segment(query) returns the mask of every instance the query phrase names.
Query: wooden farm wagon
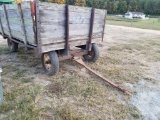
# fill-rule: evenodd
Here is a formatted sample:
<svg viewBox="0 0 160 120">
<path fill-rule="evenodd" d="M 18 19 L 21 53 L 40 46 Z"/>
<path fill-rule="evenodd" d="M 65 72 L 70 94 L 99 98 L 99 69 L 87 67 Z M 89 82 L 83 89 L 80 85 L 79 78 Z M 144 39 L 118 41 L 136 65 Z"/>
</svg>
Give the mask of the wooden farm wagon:
<svg viewBox="0 0 160 120">
<path fill-rule="evenodd" d="M 103 40 L 105 25 L 107 10 L 102 10 L 91 8 L 73 6 L 62 4 L 49 3 L 41 2 L 23 2 L 19 4 L 6 4 L 0 6 L 0 32 L 3 38 L 7 39 L 7 41 L 10 51 L 13 52 L 17 51 L 18 47 L 18 44 L 22 43 L 27 49 L 31 48 L 36 49 L 41 56 L 41 62 L 46 74 L 51 75 L 55 74 L 59 68 L 59 61 L 71 58 L 75 56 L 83 56 L 84 60 L 91 62 L 95 62 L 99 56 L 99 51 L 96 43 Z"/>
</svg>

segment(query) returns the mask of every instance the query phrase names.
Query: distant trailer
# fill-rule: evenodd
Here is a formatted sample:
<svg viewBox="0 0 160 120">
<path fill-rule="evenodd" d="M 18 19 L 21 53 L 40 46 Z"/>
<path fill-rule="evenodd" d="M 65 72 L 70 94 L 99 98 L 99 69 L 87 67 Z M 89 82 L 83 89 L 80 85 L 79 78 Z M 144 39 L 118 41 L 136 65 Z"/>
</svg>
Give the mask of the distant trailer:
<svg viewBox="0 0 160 120">
<path fill-rule="evenodd" d="M 19 4 L 6 4 L 0 6 L 0 32 L 3 37 L 7 40 L 8 45 L 11 52 L 14 52 L 18 50 L 18 43 L 23 43 L 27 50 L 31 48 L 37 50 L 40 55 L 41 53 L 41 61 L 45 72 L 49 75 L 53 75 L 58 72 L 59 68 L 59 61 L 72 58 L 76 56 L 83 56 L 84 60 L 91 62 L 95 62 L 99 56 L 99 52 L 98 47 L 96 43 L 102 41 L 103 41 L 107 11 L 105 10 L 101 10 L 92 8 L 73 6 L 62 4 L 49 3 L 43 2 L 23 2 Z"/>
</svg>

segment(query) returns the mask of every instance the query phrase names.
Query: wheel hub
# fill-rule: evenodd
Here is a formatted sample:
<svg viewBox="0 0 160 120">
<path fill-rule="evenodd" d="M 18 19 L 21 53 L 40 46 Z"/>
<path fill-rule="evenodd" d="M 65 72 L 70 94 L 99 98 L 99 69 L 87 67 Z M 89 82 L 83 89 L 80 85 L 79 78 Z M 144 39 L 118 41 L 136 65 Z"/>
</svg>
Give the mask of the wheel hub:
<svg viewBox="0 0 160 120">
<path fill-rule="evenodd" d="M 44 54 L 44 64 L 46 68 L 46 69 L 50 70 L 51 68 L 52 67 L 50 58 L 48 54 Z"/>
</svg>

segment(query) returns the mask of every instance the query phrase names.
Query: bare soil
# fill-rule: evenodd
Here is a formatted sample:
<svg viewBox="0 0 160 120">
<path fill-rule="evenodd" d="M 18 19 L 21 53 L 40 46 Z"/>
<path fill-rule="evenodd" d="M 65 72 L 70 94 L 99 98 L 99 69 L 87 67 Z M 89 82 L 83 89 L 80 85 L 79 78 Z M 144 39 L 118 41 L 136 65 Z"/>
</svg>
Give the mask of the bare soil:
<svg viewBox="0 0 160 120">
<path fill-rule="evenodd" d="M 17 119 L 21 119 L 20 117 L 31 119 L 33 118 L 50 120 L 51 119 L 65 120 L 74 119 L 91 119 L 95 120 L 99 119 L 106 120 L 110 119 L 113 120 L 144 119 L 148 120 L 151 119 L 158 120 L 160 112 L 160 104 L 158 98 L 160 98 L 160 45 L 160 31 L 142 29 L 125 27 L 118 26 L 106 25 L 105 33 L 105 37 L 103 42 L 98 43 L 101 53 L 99 60 L 95 63 L 85 63 L 99 73 L 121 86 L 134 91 L 133 96 L 127 96 L 111 86 L 107 84 L 78 64 L 70 60 L 60 62 L 60 70 L 57 75 L 49 77 L 45 74 L 41 66 L 40 57 L 35 55 L 34 51 L 25 51 L 21 45 L 18 53 L 10 53 L 7 49 L 6 40 L 0 39 L 0 59 L 3 69 L 2 77 L 4 92 L 4 104 L 1 108 L 0 113 L 2 113 L 2 119 L 7 118 L 8 114 L 13 118 Z M 25 107 L 23 113 L 19 117 L 21 103 L 27 99 L 29 101 L 24 103 Z M 32 115 L 28 112 L 32 110 Z"/>
</svg>

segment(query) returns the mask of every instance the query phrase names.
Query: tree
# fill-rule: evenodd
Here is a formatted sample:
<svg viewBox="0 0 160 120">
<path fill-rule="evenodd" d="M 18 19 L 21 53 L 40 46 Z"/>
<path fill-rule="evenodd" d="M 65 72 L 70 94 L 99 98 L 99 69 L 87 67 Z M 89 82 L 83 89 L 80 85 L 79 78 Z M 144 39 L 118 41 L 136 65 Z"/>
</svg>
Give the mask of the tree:
<svg viewBox="0 0 160 120">
<path fill-rule="evenodd" d="M 132 11 L 136 11 L 138 7 L 138 3 L 137 0 L 131 0 L 130 3 L 130 10 Z"/>
<path fill-rule="evenodd" d="M 123 13 L 127 12 L 127 2 L 124 0 L 120 2 L 119 1 L 118 7 L 118 11 L 119 13 Z"/>
<path fill-rule="evenodd" d="M 86 1 L 84 0 L 75 0 L 74 4 L 78 6 L 86 6 Z"/>
<path fill-rule="evenodd" d="M 113 13 L 117 13 L 118 9 L 119 1 L 115 1 L 113 5 Z"/>
<path fill-rule="evenodd" d="M 98 8 L 100 7 L 100 0 L 93 0 L 93 7 Z"/>
<path fill-rule="evenodd" d="M 60 4 L 64 4 L 65 2 L 65 0 L 48 0 L 48 2 L 59 3 Z"/>
</svg>

